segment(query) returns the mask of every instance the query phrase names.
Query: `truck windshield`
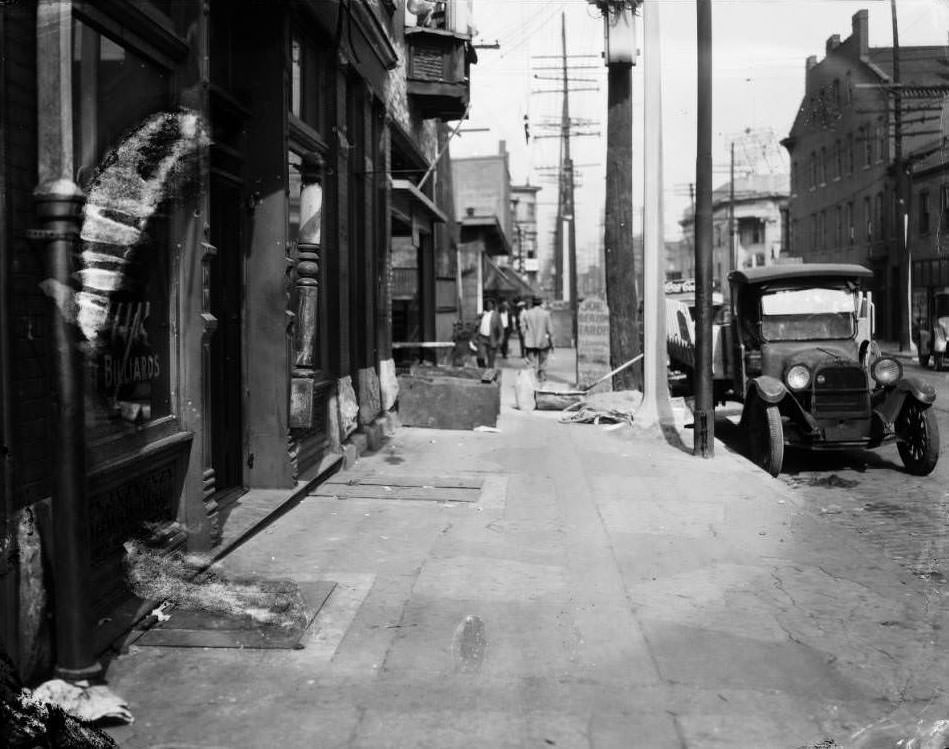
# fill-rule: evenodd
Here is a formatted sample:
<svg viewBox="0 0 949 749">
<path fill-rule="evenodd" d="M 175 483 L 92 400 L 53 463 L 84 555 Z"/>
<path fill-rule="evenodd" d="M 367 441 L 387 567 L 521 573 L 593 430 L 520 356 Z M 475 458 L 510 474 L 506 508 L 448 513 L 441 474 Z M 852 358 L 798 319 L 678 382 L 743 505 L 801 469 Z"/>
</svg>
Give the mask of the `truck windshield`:
<svg viewBox="0 0 949 749">
<path fill-rule="evenodd" d="M 828 339 L 848 339 L 853 337 L 855 328 L 855 300 L 851 291 L 839 288 L 808 288 L 771 291 L 762 295 L 761 302 L 762 315 L 761 334 L 766 341 L 794 341 Z"/>
</svg>

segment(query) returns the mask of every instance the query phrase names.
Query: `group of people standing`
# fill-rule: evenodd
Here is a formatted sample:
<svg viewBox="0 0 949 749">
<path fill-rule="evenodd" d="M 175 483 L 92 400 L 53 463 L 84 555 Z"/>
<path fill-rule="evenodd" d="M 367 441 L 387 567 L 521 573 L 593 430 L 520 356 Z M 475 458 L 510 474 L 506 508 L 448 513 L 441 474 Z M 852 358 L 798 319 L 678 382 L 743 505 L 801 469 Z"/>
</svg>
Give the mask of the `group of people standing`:
<svg viewBox="0 0 949 749">
<path fill-rule="evenodd" d="M 508 359 L 510 338 L 516 331 L 520 347 L 520 354 L 535 371 L 538 381 L 543 382 L 546 378 L 546 364 L 553 346 L 553 334 L 550 313 L 544 308 L 540 297 L 533 297 L 528 301 L 516 301 L 512 310 L 507 301 L 502 301 L 499 309 L 494 299 L 486 299 L 475 338 L 478 366 L 493 368 L 498 351 L 504 359 Z"/>
</svg>

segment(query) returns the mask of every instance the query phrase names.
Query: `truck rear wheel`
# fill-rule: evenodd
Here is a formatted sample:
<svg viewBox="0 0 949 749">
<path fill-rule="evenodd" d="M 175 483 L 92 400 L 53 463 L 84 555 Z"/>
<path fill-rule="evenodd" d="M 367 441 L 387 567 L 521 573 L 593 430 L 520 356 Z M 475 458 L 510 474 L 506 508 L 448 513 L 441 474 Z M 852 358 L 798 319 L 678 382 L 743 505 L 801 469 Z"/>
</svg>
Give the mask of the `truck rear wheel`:
<svg viewBox="0 0 949 749">
<path fill-rule="evenodd" d="M 940 444 L 938 426 L 934 409 L 930 407 L 925 407 L 917 401 L 908 398 L 896 422 L 897 445 L 900 456 L 908 473 L 921 476 L 931 474 L 938 460 Z"/>
<path fill-rule="evenodd" d="M 784 447 L 783 426 L 780 413 L 777 405 L 760 402 L 749 405 L 751 410 L 747 433 L 752 460 L 760 467 L 774 477 L 778 476 L 783 465 Z"/>
</svg>

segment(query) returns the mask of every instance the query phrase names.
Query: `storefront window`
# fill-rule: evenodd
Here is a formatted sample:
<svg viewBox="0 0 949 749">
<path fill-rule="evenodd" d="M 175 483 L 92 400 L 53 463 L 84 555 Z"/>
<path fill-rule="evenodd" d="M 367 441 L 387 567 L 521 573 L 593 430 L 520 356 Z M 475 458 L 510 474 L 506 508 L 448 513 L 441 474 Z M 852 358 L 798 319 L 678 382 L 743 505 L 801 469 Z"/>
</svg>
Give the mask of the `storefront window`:
<svg viewBox="0 0 949 749">
<path fill-rule="evenodd" d="M 79 20 L 74 22 L 73 95 L 76 180 L 88 195 L 82 231 L 82 259 L 78 276 L 80 325 L 87 338 L 87 425 L 91 440 L 127 431 L 171 413 L 170 360 L 170 252 L 169 220 L 176 193 L 167 184 L 171 177 L 159 164 L 174 149 L 175 121 L 160 119 L 169 106 L 169 73 Z M 141 129 L 149 121 L 150 130 Z"/>
</svg>

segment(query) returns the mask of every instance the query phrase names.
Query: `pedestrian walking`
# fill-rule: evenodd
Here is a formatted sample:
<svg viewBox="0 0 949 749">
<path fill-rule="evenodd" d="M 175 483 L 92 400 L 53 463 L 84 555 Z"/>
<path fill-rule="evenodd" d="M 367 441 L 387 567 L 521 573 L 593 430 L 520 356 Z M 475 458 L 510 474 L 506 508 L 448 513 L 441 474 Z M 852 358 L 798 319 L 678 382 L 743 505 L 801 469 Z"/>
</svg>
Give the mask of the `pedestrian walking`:
<svg viewBox="0 0 949 749">
<path fill-rule="evenodd" d="M 509 340 L 512 332 L 513 318 L 507 301 L 502 301 L 500 305 L 498 314 L 500 318 L 503 333 L 500 345 L 500 351 L 502 358 L 507 359 L 509 351 Z"/>
<path fill-rule="evenodd" d="M 494 299 L 486 299 L 485 307 L 478 324 L 478 332 L 476 337 L 477 355 L 478 366 L 483 367 L 494 368 L 496 353 L 503 339 L 503 333 L 500 316 L 495 307 Z"/>
<path fill-rule="evenodd" d="M 516 302 L 514 313 L 514 327 L 518 335 L 519 349 L 519 355 L 526 358 L 526 351 L 524 343 L 524 333 L 523 318 L 526 311 L 526 303 L 523 299 Z"/>
<path fill-rule="evenodd" d="M 553 347 L 552 334 L 552 324 L 549 311 L 542 307 L 542 298 L 533 296 L 531 308 L 521 315 L 524 332 L 524 343 L 527 360 L 535 372 L 537 381 L 541 383 L 546 380 L 546 367 L 548 358 Z"/>
</svg>

